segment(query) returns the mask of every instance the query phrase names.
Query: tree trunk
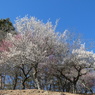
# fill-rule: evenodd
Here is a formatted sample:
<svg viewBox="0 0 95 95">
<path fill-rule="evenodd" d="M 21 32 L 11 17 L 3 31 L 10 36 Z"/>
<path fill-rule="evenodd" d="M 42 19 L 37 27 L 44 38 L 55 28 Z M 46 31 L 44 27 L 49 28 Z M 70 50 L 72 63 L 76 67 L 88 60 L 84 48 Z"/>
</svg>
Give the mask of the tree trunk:
<svg viewBox="0 0 95 95">
<path fill-rule="evenodd" d="M 22 87 L 23 85 L 22 89 L 25 89 L 25 84 L 26 80 L 24 79 L 22 83 Z"/>
<path fill-rule="evenodd" d="M 2 89 L 2 83 L 3 79 L 2 78 L 2 73 L 0 76 L 1 76 L 0 81 L 0 89 Z"/>
<path fill-rule="evenodd" d="M 34 67 L 33 69 L 34 69 L 33 75 L 35 82 L 35 88 L 40 89 L 41 89 L 40 86 L 37 76 L 37 68 Z"/>
<path fill-rule="evenodd" d="M 83 83 L 82 84 L 86 89 L 85 93 L 86 91 L 86 94 L 88 89 L 93 95 L 93 93 L 92 89 L 88 87 Z"/>
<path fill-rule="evenodd" d="M 30 79 L 30 75 L 29 74 L 32 69 L 32 67 L 30 67 L 30 68 L 26 73 L 25 70 L 25 66 L 26 65 L 22 64 L 22 67 L 18 67 L 21 69 L 24 76 L 24 78 L 22 82 L 22 87 L 23 85 L 22 89 L 25 89 L 25 82 L 26 82 L 29 77 Z"/>
<path fill-rule="evenodd" d="M 73 93 L 76 93 L 76 83 L 73 83 Z"/>
<path fill-rule="evenodd" d="M 18 75 L 16 74 L 14 82 L 13 90 L 17 89 L 16 88 L 17 82 L 18 78 L 17 80 Z"/>
</svg>

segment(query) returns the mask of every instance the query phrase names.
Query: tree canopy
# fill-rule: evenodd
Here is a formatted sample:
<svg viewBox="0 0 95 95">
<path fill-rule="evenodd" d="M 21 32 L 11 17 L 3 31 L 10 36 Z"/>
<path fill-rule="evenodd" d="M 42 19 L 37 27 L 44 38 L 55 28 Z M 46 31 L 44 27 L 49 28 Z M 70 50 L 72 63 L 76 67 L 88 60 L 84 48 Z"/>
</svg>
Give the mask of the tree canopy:
<svg viewBox="0 0 95 95">
<path fill-rule="evenodd" d="M 14 30 L 16 29 L 14 27 L 13 25 L 9 18 L 6 18 L 6 19 L 0 19 L 0 39 L 3 39 L 6 36 L 7 33 L 11 32 L 11 33 L 17 33 Z M 13 31 L 14 31 L 14 32 Z"/>
<path fill-rule="evenodd" d="M 7 19 L 0 19 L 0 30 L 4 31 L 5 32 L 11 32 L 12 30 L 16 30 L 15 29 L 13 25 L 9 18 L 5 18 Z"/>
<path fill-rule="evenodd" d="M 50 22 L 44 23 L 34 17 L 27 18 L 29 17 L 25 16 L 25 17 L 16 19 L 15 28 L 18 33 L 19 34 L 13 35 L 12 33 L 8 32 L 5 38 L 2 42 L 0 46 L 0 73 L 2 81 L 1 82 L 1 88 L 4 89 L 24 89 L 28 88 L 29 89 L 33 88 L 49 90 L 58 91 L 64 91 L 76 93 L 84 93 L 93 92 L 93 88 L 95 85 L 95 78 L 90 76 L 92 75 L 95 76 L 94 72 L 95 64 L 95 54 L 91 51 L 86 50 L 84 42 L 83 44 L 79 38 L 75 39 L 74 39 L 71 33 L 67 30 L 66 29 L 63 33 L 55 32 L 55 26 Z M 11 81 L 10 83 L 7 79 L 8 77 Z M 89 78 L 88 75 L 92 78 L 88 81 Z"/>
</svg>

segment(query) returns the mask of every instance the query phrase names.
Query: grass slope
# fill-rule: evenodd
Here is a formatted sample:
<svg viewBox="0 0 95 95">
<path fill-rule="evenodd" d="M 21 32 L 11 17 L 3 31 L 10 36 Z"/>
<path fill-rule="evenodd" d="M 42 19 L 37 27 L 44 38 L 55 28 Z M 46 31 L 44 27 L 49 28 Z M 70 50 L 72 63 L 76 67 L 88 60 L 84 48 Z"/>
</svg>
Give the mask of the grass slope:
<svg viewBox="0 0 95 95">
<path fill-rule="evenodd" d="M 95 95 L 95 94 L 75 94 L 62 92 L 58 92 L 48 91 L 33 89 L 29 89 L 25 90 L 0 90 L 0 95 Z"/>
</svg>

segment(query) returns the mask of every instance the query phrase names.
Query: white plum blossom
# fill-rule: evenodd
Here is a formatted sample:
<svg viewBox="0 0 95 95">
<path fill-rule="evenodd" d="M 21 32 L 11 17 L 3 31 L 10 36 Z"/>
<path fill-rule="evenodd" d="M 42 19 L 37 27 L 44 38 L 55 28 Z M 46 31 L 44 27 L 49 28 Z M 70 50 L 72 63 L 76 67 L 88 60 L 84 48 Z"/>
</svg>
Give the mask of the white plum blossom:
<svg viewBox="0 0 95 95">
<path fill-rule="evenodd" d="M 59 34 L 54 31 L 55 27 L 50 23 L 52 22 L 47 22 L 45 25 L 42 21 L 35 19 L 37 18 L 32 17 L 28 18 L 27 16 L 25 17 L 20 19 L 20 18 L 16 20 L 15 28 L 18 33 L 19 34 L 15 35 L 8 34 L 5 40 L 6 41 L 10 42 L 13 45 L 10 47 L 8 47 L 8 51 L 2 52 L 2 60 L 6 65 L 6 63 L 13 67 L 18 66 L 20 66 L 26 64 L 31 64 L 32 68 L 33 66 L 35 81 L 38 89 L 40 88 L 39 83 L 37 77 L 37 72 L 38 64 L 47 64 L 47 61 L 45 60 L 50 59 L 48 60 L 48 64 L 50 62 L 57 64 L 55 62 L 54 60 L 58 60 L 56 62 L 58 62 L 60 55 L 60 60 L 64 53 L 67 52 L 67 43 L 63 43 L 62 39 L 62 35 L 57 35 Z M 50 60 L 53 60 L 48 58 L 51 56 L 55 56 L 54 57 L 53 61 Z M 65 37 L 65 34 L 64 35 Z M 63 39 L 64 41 L 64 38 Z"/>
<path fill-rule="evenodd" d="M 17 32 L 16 36 L 9 33 L 8 33 L 5 39 L 0 44 L 0 67 L 3 63 L 3 65 L 10 65 L 11 68 L 15 67 L 19 67 L 21 69 L 22 69 L 25 68 L 23 66 L 29 66 L 30 69 L 26 69 L 25 71 L 27 70 L 30 72 L 31 71 L 34 73 L 32 74 L 37 88 L 40 89 L 39 81 L 38 78 L 37 74 L 41 71 L 38 69 L 44 67 L 44 66 L 51 70 L 52 70 L 52 74 L 50 70 L 49 72 L 53 77 L 57 77 L 56 76 L 61 79 L 61 78 L 66 80 L 66 81 L 71 83 L 71 87 L 73 84 L 75 90 L 76 90 L 76 86 L 81 76 L 82 76 L 89 72 L 89 69 L 94 68 L 95 62 L 95 53 L 94 53 L 91 51 L 87 51 L 85 48 L 85 44 L 81 44 L 81 43 L 80 39 L 74 40 L 73 41 L 69 39 L 71 35 L 70 35 L 68 30 L 66 30 L 62 33 L 56 32 L 55 31 L 56 24 L 54 27 L 51 22 L 44 23 L 41 21 L 34 17 L 32 17 L 28 18 L 26 15 L 25 17 L 16 19 L 15 28 Z M 29 77 L 29 73 L 27 74 L 22 72 L 26 80 L 28 75 Z"/>
<path fill-rule="evenodd" d="M 72 54 L 76 56 L 76 57 L 79 61 L 79 64 L 88 64 L 89 65 L 94 64 L 95 60 L 95 54 L 91 51 L 87 51 L 85 48 L 85 44 L 81 44 L 80 48 L 78 49 L 74 49 L 72 52 Z"/>
</svg>

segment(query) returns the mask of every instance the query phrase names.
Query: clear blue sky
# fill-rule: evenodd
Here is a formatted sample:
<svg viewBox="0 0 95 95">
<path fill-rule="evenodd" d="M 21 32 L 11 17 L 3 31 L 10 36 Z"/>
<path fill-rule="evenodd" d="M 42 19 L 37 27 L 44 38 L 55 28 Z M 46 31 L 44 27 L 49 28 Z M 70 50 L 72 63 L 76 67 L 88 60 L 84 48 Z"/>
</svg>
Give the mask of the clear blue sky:
<svg viewBox="0 0 95 95">
<path fill-rule="evenodd" d="M 92 40 L 95 41 L 95 0 L 0 0 L 0 18 L 7 18 L 9 17 L 13 23 L 16 18 L 16 17 L 20 16 L 22 17 L 28 14 L 30 16 L 34 16 L 41 20 L 43 20 L 45 23 L 50 17 L 50 19 L 53 23 L 57 20 L 55 19 L 60 19 L 57 29 L 57 31 L 63 32 L 62 31 L 66 30 L 64 29 L 69 29 L 70 31 L 82 34 L 84 39 L 92 41 Z"/>
</svg>

